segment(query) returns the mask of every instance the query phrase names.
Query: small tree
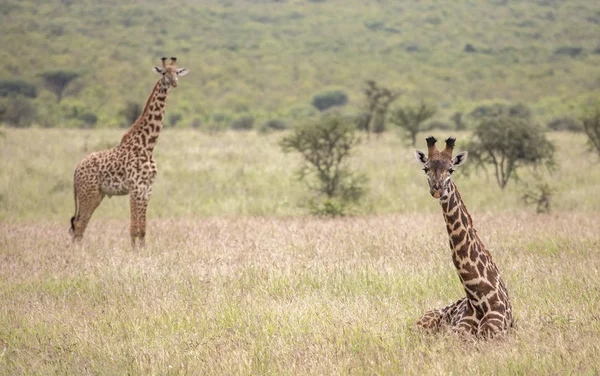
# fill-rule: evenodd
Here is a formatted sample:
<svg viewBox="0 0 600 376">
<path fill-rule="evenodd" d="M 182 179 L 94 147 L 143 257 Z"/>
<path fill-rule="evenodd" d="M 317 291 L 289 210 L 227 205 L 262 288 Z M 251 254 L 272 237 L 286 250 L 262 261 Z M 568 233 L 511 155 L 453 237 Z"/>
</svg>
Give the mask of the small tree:
<svg viewBox="0 0 600 376">
<path fill-rule="evenodd" d="M 435 107 L 422 102 L 419 106 L 414 107 L 408 106 L 397 108 L 392 112 L 391 121 L 396 125 L 402 128 L 411 140 L 412 146 L 416 146 L 416 137 L 419 131 L 421 131 L 423 123 L 434 115 L 437 111 Z"/>
<path fill-rule="evenodd" d="M 394 102 L 399 97 L 401 93 L 400 91 L 394 91 L 377 85 L 375 81 L 370 80 L 366 82 L 366 87 L 362 90 L 366 97 L 367 109 L 365 115 L 360 117 L 358 127 L 368 133 L 372 131 L 376 133 L 382 133 L 385 129 L 385 121 L 390 104 Z"/>
<path fill-rule="evenodd" d="M 60 102 L 63 96 L 64 91 L 70 82 L 78 77 L 79 77 L 79 73 L 71 71 L 58 70 L 56 71 L 51 71 L 45 72 L 41 74 L 44 84 L 46 88 L 54 93 L 57 97 L 57 102 Z"/>
<path fill-rule="evenodd" d="M 33 98 L 37 97 L 37 87 L 23 80 L 18 79 L 16 80 L 0 80 L 0 97 L 15 96 L 21 95 L 29 98 Z"/>
<path fill-rule="evenodd" d="M 13 98 L 7 98 L 0 103 L 0 122 L 3 122 L 12 127 L 23 128 L 30 127 L 35 120 L 37 115 L 36 108 L 31 101 L 21 96 L 18 96 Z"/>
<path fill-rule="evenodd" d="M 313 96 L 311 104 L 320 111 L 324 111 L 332 107 L 345 105 L 348 101 L 348 95 L 344 92 L 340 90 L 333 90 L 320 93 Z"/>
<path fill-rule="evenodd" d="M 594 148 L 600 157 L 600 104 L 594 108 L 587 110 L 581 121 L 583 125 L 584 130 L 588 137 L 588 143 L 592 151 Z"/>
<path fill-rule="evenodd" d="M 451 116 L 450 120 L 454 123 L 454 128 L 457 130 L 462 130 L 466 129 L 466 126 L 462 112 L 456 112 Z"/>
<path fill-rule="evenodd" d="M 475 166 L 485 168 L 489 165 L 493 166 L 496 179 L 499 186 L 504 189 L 512 176 L 518 180 L 517 172 L 520 168 L 526 166 L 534 168 L 544 166 L 550 169 L 554 163 L 553 159 L 555 148 L 540 128 L 532 124 L 525 118 L 517 116 L 498 116 L 482 120 L 475 130 L 472 139 L 468 145 L 469 157 L 477 162 Z"/>
<path fill-rule="evenodd" d="M 523 193 L 521 198 L 526 205 L 536 205 L 536 214 L 546 214 L 550 213 L 551 209 L 551 200 L 554 193 L 554 190 L 547 182 L 541 181 L 532 185 L 530 184 L 525 184 Z"/>
<path fill-rule="evenodd" d="M 122 119 L 121 126 L 126 128 L 130 126 L 138 119 L 141 114 L 143 110 L 141 104 L 137 102 L 131 101 L 127 101 L 125 107 L 118 112 L 118 114 Z"/>
<path fill-rule="evenodd" d="M 334 117 L 321 120 L 302 127 L 295 128 L 292 133 L 281 140 L 282 150 L 287 153 L 293 151 L 299 152 L 303 158 L 303 163 L 298 171 L 298 179 L 305 182 L 309 188 L 315 195 L 309 202 L 311 213 L 318 215 L 345 215 L 349 207 L 358 202 L 365 192 L 364 185 L 367 179 L 364 175 L 351 171 L 347 164 L 347 160 L 351 155 L 352 148 L 358 144 L 359 140 L 355 132 L 355 126 L 350 122 L 338 117 Z"/>
</svg>

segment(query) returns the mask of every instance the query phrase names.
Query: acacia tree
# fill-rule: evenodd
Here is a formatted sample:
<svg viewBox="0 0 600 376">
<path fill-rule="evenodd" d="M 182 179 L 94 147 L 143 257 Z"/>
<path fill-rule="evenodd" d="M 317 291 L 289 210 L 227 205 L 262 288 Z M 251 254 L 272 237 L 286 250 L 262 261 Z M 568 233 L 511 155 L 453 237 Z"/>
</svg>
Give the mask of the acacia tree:
<svg viewBox="0 0 600 376">
<path fill-rule="evenodd" d="M 421 131 L 422 124 L 436 113 L 437 109 L 433 106 L 423 102 L 414 108 L 408 105 L 403 107 L 398 108 L 392 111 L 391 118 L 390 120 L 397 126 L 401 127 L 410 138 L 413 146 L 416 146 L 416 137 L 419 131 Z"/>
<path fill-rule="evenodd" d="M 540 128 L 532 124 L 527 118 L 516 116 L 498 116 L 496 117 L 483 119 L 475 129 L 472 140 L 468 143 L 469 158 L 476 161 L 475 166 L 485 168 L 489 165 L 493 167 L 496 180 L 499 186 L 504 189 L 509 181 L 513 177 L 518 180 L 518 169 L 527 166 L 535 169 L 544 166 L 549 169 L 553 167 L 555 147 L 547 138 Z"/>
<path fill-rule="evenodd" d="M 377 85 L 376 81 L 368 80 L 363 91 L 366 97 L 367 105 L 367 111 L 360 121 L 359 128 L 367 131 L 368 134 L 371 130 L 376 133 L 382 133 L 385 129 L 385 120 L 389 106 L 400 96 L 401 92 L 397 90 L 392 90 Z"/>
<path fill-rule="evenodd" d="M 64 91 L 70 82 L 78 77 L 79 77 L 79 73 L 71 71 L 58 70 L 56 71 L 51 71 L 45 72 L 41 74 L 44 84 L 46 88 L 54 93 L 57 97 L 57 102 L 60 102 L 63 96 Z"/>
<path fill-rule="evenodd" d="M 588 137 L 588 142 L 590 149 L 594 150 L 594 148 L 600 157 L 600 105 L 592 109 L 588 110 L 581 120 L 584 128 L 584 130 Z"/>
<path fill-rule="evenodd" d="M 280 145 L 285 153 L 296 151 L 302 156 L 303 162 L 298 171 L 298 179 L 305 182 L 309 189 L 314 193 L 314 197 L 309 200 L 309 206 L 313 214 L 320 215 L 345 215 L 349 207 L 358 202 L 365 192 L 366 177 L 351 170 L 347 165 L 347 161 L 351 154 L 353 147 L 359 143 L 359 139 L 356 134 L 354 124 L 339 117 L 331 117 L 294 129 L 291 134 L 283 138 Z"/>
</svg>

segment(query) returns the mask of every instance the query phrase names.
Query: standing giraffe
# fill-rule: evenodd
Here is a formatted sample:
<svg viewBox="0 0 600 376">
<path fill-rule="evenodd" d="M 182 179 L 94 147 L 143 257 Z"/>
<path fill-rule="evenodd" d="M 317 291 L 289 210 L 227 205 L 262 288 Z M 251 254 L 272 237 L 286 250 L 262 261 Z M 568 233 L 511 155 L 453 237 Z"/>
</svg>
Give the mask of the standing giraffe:
<svg viewBox="0 0 600 376">
<path fill-rule="evenodd" d="M 80 240 L 95 209 L 99 206 L 105 195 L 109 196 L 130 194 L 131 221 L 130 230 L 132 245 L 136 246 L 136 238 L 143 247 L 146 230 L 146 212 L 157 170 L 152 154 L 162 127 L 167 96 L 170 88 L 177 86 L 179 76 L 188 74 L 188 69 L 176 67 L 176 58 L 172 57 L 169 65 L 166 57 L 162 57 L 162 67 L 153 68 L 161 77 L 155 85 L 140 116 L 122 138 L 119 146 L 111 149 L 93 153 L 84 158 L 74 171 L 75 214 L 71 219 L 71 233 L 74 241 Z"/>
<path fill-rule="evenodd" d="M 452 251 L 452 259 L 466 294 L 465 297 L 446 307 L 426 312 L 417 323 L 418 326 L 435 331 L 449 326 L 451 330 L 467 337 L 476 337 L 489 338 L 506 333 L 513 325 L 512 309 L 505 284 L 501 278 L 499 271 L 478 235 L 471 217 L 451 176 L 455 168 L 463 164 L 467 156 L 467 152 L 460 152 L 452 159 L 455 138 L 447 138 L 445 150 L 439 152 L 435 145 L 437 140 L 432 136 L 426 139 L 428 147 L 428 155 L 419 150 L 415 150 L 416 160 L 424 165 L 423 169 L 428 179 L 431 195 L 440 201 L 450 240 L 449 244 Z"/>
</svg>

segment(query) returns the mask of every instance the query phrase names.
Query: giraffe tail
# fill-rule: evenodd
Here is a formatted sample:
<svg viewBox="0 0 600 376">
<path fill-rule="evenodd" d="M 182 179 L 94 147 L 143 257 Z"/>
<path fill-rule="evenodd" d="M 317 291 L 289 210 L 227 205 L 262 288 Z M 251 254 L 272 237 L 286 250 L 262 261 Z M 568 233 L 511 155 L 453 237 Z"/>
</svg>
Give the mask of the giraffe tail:
<svg viewBox="0 0 600 376">
<path fill-rule="evenodd" d="M 70 234 L 73 235 L 75 234 L 75 221 L 78 214 L 78 209 L 77 190 L 77 186 L 74 178 L 74 196 L 75 208 L 75 212 L 74 216 L 71 217 L 70 223 L 71 225 L 69 231 Z"/>
</svg>

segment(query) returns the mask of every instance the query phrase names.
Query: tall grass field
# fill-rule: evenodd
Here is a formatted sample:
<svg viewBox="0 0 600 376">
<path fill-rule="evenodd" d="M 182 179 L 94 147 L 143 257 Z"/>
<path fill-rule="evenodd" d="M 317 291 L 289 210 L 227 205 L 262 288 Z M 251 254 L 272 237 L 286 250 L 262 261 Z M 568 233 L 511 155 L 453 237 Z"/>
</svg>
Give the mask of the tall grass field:
<svg viewBox="0 0 600 376">
<path fill-rule="evenodd" d="M 161 134 L 155 155 L 159 170 L 148 212 L 147 246 L 142 249 L 131 249 L 129 237 L 129 199 L 122 197 L 105 198 L 92 219 L 81 245 L 72 245 L 67 231 L 74 208 L 72 181 L 74 168 L 87 153 L 118 145 L 122 130 L 14 129 L 0 128 L 0 375 L 63 374 L 206 375 L 215 374 L 271 375 L 326 374 L 600 374 L 600 163 L 597 156 L 587 151 L 583 134 L 552 133 L 548 136 L 557 145 L 556 169 L 544 179 L 554 188 L 551 214 L 535 214 L 535 207 L 523 205 L 520 187 L 512 181 L 504 191 L 498 188 L 490 171 L 456 171 L 454 178 L 482 239 L 493 256 L 508 287 L 516 320 L 516 328 L 501 340 L 466 342 L 449 332 L 431 336 L 413 327 L 424 311 L 447 304 L 465 295 L 452 263 L 441 207 L 430 195 L 425 177 L 405 142 L 393 132 L 363 140 L 350 164 L 369 177 L 367 198 L 348 217 L 331 219 L 308 216 L 306 188 L 295 179 L 294 168 L 301 162 L 297 155 L 281 153 L 278 142 L 285 133 L 228 132 L 211 135 L 191 130 L 166 130 Z M 470 134 L 457 132 L 457 151 L 463 150 Z M 533 176 L 524 171 L 521 179 L 535 183 Z M 419 135 L 421 149 L 427 135 Z M 438 140 L 449 135 L 439 131 Z"/>
</svg>

